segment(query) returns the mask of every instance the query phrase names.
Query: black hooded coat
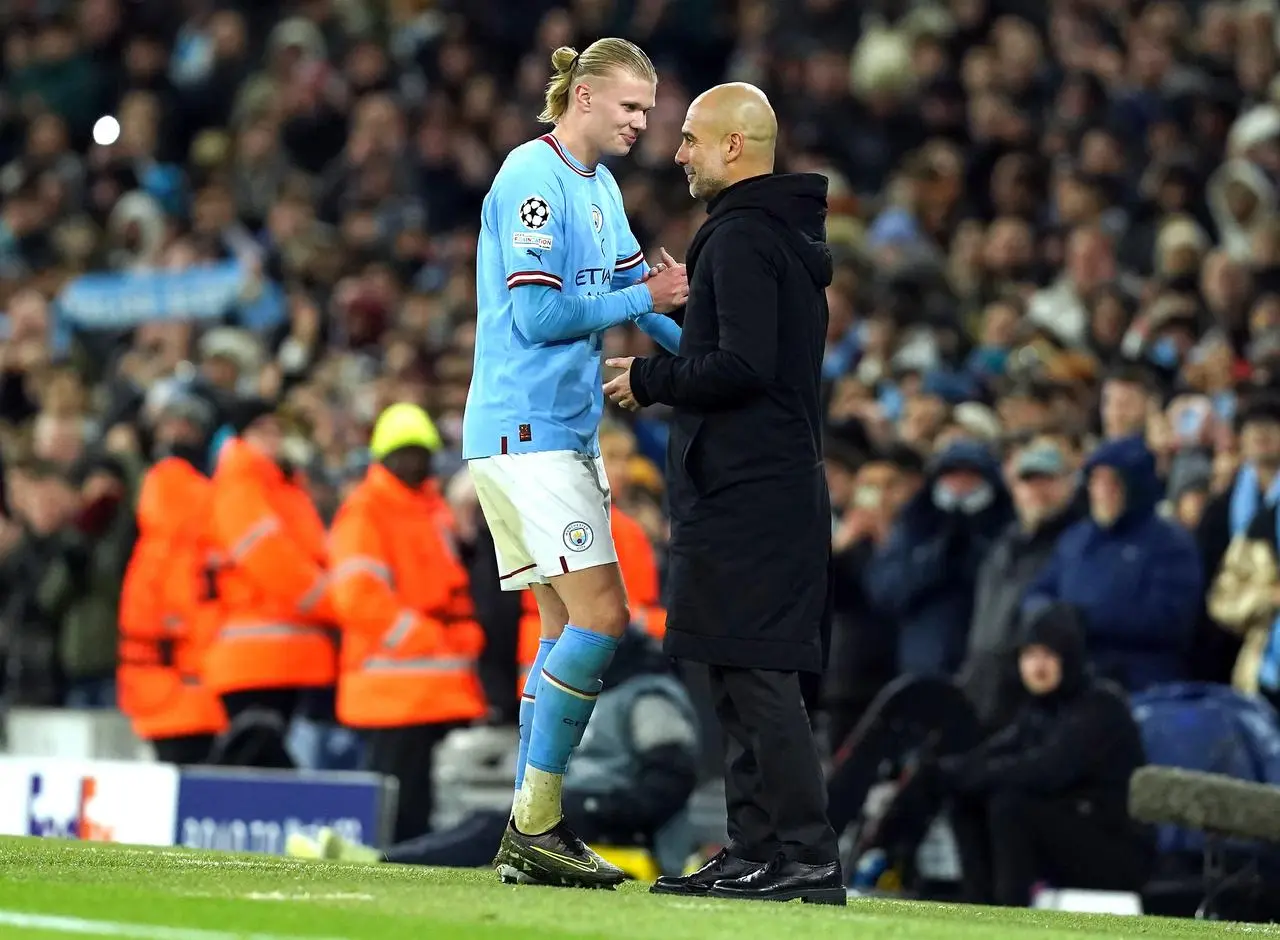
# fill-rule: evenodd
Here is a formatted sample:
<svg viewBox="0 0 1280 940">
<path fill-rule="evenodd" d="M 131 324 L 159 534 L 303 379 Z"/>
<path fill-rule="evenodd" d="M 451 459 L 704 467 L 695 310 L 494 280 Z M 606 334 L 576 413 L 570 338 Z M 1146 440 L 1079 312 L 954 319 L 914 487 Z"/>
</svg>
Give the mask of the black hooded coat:
<svg viewBox="0 0 1280 940">
<path fill-rule="evenodd" d="M 631 366 L 631 388 L 638 403 L 673 406 L 667 464 L 672 535 L 670 545 L 668 614 L 665 650 L 674 657 L 726 667 L 821 673 L 831 616 L 830 569 L 831 511 L 822 460 L 821 371 L 828 319 L 825 289 L 832 279 L 832 259 L 825 243 L 826 179 L 816 174 L 770 174 L 737 182 L 710 200 L 707 219 L 693 239 L 686 261 L 691 292 L 683 314 L 679 355 L 637 359 Z"/>
</svg>

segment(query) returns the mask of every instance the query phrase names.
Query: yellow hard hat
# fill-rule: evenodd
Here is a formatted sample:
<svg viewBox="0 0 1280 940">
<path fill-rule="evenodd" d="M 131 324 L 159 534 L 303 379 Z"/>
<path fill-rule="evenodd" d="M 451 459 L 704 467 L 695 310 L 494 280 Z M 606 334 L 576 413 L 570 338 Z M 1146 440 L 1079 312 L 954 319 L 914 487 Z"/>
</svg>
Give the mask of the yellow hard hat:
<svg viewBox="0 0 1280 940">
<path fill-rule="evenodd" d="M 429 416 L 421 407 L 408 403 L 397 403 L 386 408 L 378 418 L 373 430 L 369 447 L 371 457 L 375 460 L 380 460 L 393 451 L 405 447 L 414 446 L 421 447 L 433 452 L 441 448 L 442 442 L 438 430 Z"/>
</svg>

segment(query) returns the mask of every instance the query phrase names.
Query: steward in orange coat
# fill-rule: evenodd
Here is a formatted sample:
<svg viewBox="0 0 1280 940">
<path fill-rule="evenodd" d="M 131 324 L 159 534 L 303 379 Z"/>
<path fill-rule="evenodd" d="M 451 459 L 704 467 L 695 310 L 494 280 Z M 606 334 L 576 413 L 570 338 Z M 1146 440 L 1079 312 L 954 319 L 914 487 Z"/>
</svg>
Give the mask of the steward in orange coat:
<svg viewBox="0 0 1280 940">
<path fill-rule="evenodd" d="M 228 723 L 220 700 L 200 680 L 203 650 L 218 625 L 219 610 L 211 582 L 215 556 L 205 534 L 213 487 L 202 470 L 207 437 L 212 425 L 212 408 L 192 395 L 172 400 L 157 417 L 154 446 L 160 460 L 145 474 L 137 508 L 138 537 L 124 578 L 119 608 L 119 663 L 117 673 L 120 709 L 129 717 L 136 735 L 152 743 L 159 761 L 182 764 L 201 763 L 209 756 L 215 737 Z"/>
<path fill-rule="evenodd" d="M 432 454 L 441 447 L 438 433 L 426 412 L 412 404 L 395 404 L 384 411 L 375 425 L 369 451 L 375 462 L 336 514 L 330 537 L 331 591 L 342 635 L 336 714 L 341 724 L 366 731 L 368 768 L 400 779 L 400 795 L 395 837 L 398 841 L 422 835 L 431 828 L 433 751 L 451 730 L 486 716 L 487 708 L 475 665 L 484 644 L 484 634 L 475 616 L 467 573 L 454 548 L 454 518 L 433 477 Z"/>
<path fill-rule="evenodd" d="M 204 660 L 204 682 L 220 694 L 233 725 L 215 760 L 244 766 L 294 767 L 283 740 L 302 690 L 330 688 L 335 683 L 337 644 L 327 570 L 327 553 L 325 528 L 301 479 L 281 457 L 283 427 L 271 404 L 257 400 L 236 404 L 230 423 L 236 435 L 223 446 L 214 475 L 209 529 L 223 561 L 218 577 L 223 619 Z"/>
<path fill-rule="evenodd" d="M 660 644 L 665 633 L 666 612 L 660 603 L 659 577 L 652 544 L 640 523 L 613 504 L 611 508 L 611 529 L 633 623 L 639 625 Z M 522 593 L 522 612 L 520 621 L 518 647 L 519 674 L 518 689 L 523 690 L 525 679 L 537 655 L 541 632 L 541 621 L 532 590 Z"/>
</svg>

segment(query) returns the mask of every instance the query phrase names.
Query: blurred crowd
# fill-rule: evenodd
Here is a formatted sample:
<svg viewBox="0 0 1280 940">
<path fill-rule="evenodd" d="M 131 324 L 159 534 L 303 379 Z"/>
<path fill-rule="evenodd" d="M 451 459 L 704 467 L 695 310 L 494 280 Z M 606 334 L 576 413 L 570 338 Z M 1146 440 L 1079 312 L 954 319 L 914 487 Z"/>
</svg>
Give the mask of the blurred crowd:
<svg viewBox="0 0 1280 940">
<path fill-rule="evenodd" d="M 1092 666 L 1133 693 L 1162 682 L 1196 678 L 1280 697 L 1280 653 L 1270 639 L 1277 597 L 1270 487 L 1280 462 L 1280 236 L 1280 12 L 1271 0 L 865 0 L 530 0 L 519 5 L 495 0 L 10 0 L 0 12 L 0 444 L 3 450 L 4 674 L 10 702 L 95 707 L 114 703 L 116 605 L 133 538 L 138 483 L 155 455 L 155 419 L 177 395 L 207 402 L 208 469 L 240 399 L 272 400 L 285 418 L 284 449 L 326 522 L 367 469 L 371 424 L 394 401 L 425 406 L 443 439 L 435 462 L 465 542 L 482 526 L 457 453 L 474 346 L 474 255 L 481 199 L 507 150 L 534 136 L 551 49 L 624 34 L 650 53 L 661 75 L 656 106 L 633 154 L 614 166 L 640 244 L 681 256 L 702 216 L 673 161 L 688 101 L 715 81 L 748 80 L 767 91 L 780 118 L 780 170 L 822 172 L 830 181 L 829 243 L 836 260 L 824 372 L 838 608 L 821 705 L 832 741 L 842 741 L 886 683 L 903 674 L 955 677 L 992 727 L 1017 709 L 1017 683 L 1007 663 L 1034 604 L 1066 604 L 1079 613 Z M 607 454 L 616 503 L 641 524 L 662 567 L 664 414 L 617 415 Z M 622 327 L 605 338 L 608 356 L 650 353 L 644 334 Z M 1255 552 L 1227 547 L 1251 533 Z"/>
</svg>

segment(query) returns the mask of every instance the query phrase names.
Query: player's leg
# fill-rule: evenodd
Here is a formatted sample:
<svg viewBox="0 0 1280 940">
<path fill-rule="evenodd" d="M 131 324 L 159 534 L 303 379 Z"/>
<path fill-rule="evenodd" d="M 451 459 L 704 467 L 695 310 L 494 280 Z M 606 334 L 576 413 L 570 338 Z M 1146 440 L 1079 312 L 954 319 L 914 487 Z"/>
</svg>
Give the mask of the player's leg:
<svg viewBox="0 0 1280 940">
<path fill-rule="evenodd" d="M 519 733 L 520 737 L 515 780 L 515 790 L 518 795 L 523 782 L 534 718 L 539 680 L 546 659 L 568 621 L 568 613 L 556 592 L 548 584 L 532 583 L 528 586 L 533 592 L 538 606 L 541 623 L 541 636 L 537 653 L 526 677 L 522 692 L 519 710 Z"/>
<path fill-rule="evenodd" d="M 562 779 L 572 750 L 579 742 L 601 686 L 600 677 L 609 663 L 628 616 L 609 525 L 607 485 L 598 461 L 568 452 L 511 455 L 500 462 L 506 474 L 502 484 L 520 506 L 518 525 L 525 550 L 536 560 L 535 570 L 525 576 L 551 582 L 550 589 L 537 588 L 545 633 L 561 632 L 549 649 L 538 673 L 531 733 L 523 781 L 510 825 L 495 863 L 505 879 L 605 888 L 625 880 L 625 874 L 587 848 L 563 822 L 560 797 Z"/>
<path fill-rule="evenodd" d="M 601 459 L 572 454 L 545 455 L 544 478 L 560 489 L 559 501 L 536 529 L 542 536 L 529 547 L 567 614 L 567 623 L 543 664 L 524 784 L 515 806 L 516 827 L 524 833 L 538 833 L 557 825 L 561 817 L 561 786 L 571 753 L 581 739 L 602 685 L 602 676 L 629 621 L 627 601 L 611 533 L 609 509 L 610 494 Z"/>
<path fill-rule="evenodd" d="M 537 570 L 537 565 L 520 536 L 521 524 L 512 491 L 515 476 L 510 465 L 511 458 L 504 455 L 467 461 L 478 502 L 493 539 L 500 586 L 503 591 L 534 590 L 542 617 L 542 637 L 558 636 L 561 626 L 549 631 L 547 624 L 557 618 L 559 602 Z M 515 775 L 515 791 L 519 792 L 523 777 L 536 695 L 537 680 L 542 660 L 552 644 L 543 642 L 527 677 L 522 692 L 519 716 L 519 746 Z"/>
<path fill-rule="evenodd" d="M 517 792 L 512 820 L 503 836 L 494 864 L 504 881 L 511 882 L 586 887 L 611 887 L 626 879 L 625 873 L 592 851 L 563 822 L 560 802 L 561 782 L 568 765 L 568 756 L 580 741 L 594 700 L 570 696 L 566 710 L 562 689 L 548 676 L 547 663 L 586 685 L 572 669 L 582 656 L 568 662 L 555 658 L 568 634 L 572 643 L 574 636 L 565 622 L 569 617 L 566 606 L 553 588 L 543 585 L 531 585 L 538 597 L 544 633 L 562 633 L 558 641 L 545 636 L 539 647 L 544 660 L 528 677 L 521 703 L 522 725 L 528 726 L 531 715 L 533 728 L 528 742 L 522 785 Z M 553 726 L 548 734 L 548 715 Z"/>
</svg>

